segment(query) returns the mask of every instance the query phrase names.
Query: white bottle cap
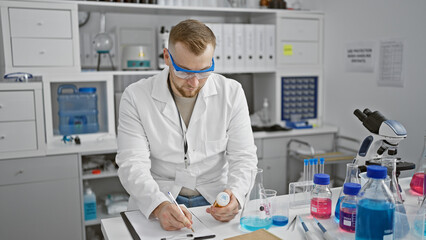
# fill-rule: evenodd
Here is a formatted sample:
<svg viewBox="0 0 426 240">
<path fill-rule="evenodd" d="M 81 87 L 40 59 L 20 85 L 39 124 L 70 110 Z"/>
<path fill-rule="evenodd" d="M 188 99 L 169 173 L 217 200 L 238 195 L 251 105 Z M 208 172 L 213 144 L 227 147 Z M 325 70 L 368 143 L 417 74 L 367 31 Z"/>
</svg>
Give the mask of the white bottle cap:
<svg viewBox="0 0 426 240">
<path fill-rule="evenodd" d="M 230 196 L 225 192 L 221 192 L 217 195 L 216 200 L 217 204 L 221 206 L 227 206 L 230 201 Z"/>
</svg>

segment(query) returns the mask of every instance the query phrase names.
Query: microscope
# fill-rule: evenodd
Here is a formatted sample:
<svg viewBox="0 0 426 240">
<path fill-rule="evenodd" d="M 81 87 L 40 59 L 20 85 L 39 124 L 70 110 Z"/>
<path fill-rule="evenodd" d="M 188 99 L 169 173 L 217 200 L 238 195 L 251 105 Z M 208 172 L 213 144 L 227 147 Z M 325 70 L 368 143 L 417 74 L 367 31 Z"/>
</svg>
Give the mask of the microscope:
<svg viewBox="0 0 426 240">
<path fill-rule="evenodd" d="M 390 156 L 395 156 L 397 153 L 397 148 L 401 140 L 405 139 L 407 136 L 407 132 L 404 126 L 396 120 L 388 120 L 378 111 L 371 112 L 367 107 L 362 113 L 358 108 L 353 112 L 363 124 L 370 132 L 371 134 L 365 138 L 361 145 L 356 157 L 354 163 L 358 165 L 361 172 L 366 171 L 366 165 L 381 165 L 381 160 L 383 155 L 386 154 Z M 401 171 L 415 169 L 415 163 L 404 162 L 397 158 L 396 174 L 398 178 Z"/>
</svg>

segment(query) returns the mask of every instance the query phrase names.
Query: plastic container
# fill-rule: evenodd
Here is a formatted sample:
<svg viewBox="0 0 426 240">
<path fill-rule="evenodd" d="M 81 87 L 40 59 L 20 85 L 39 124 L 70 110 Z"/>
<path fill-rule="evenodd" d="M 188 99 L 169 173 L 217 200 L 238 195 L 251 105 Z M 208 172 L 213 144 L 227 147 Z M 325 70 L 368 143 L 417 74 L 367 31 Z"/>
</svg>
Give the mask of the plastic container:
<svg viewBox="0 0 426 240">
<path fill-rule="evenodd" d="M 355 232 L 356 214 L 357 195 L 361 189 L 361 185 L 357 183 L 345 183 L 343 189 L 343 191 L 345 195 L 341 202 L 340 208 L 340 212 L 339 216 L 340 218 L 339 222 L 339 226 L 342 230 L 353 233 Z"/>
<path fill-rule="evenodd" d="M 58 101 L 59 113 L 58 111 L 59 119 L 59 131 L 61 135 L 66 135 L 90 133 L 94 133 L 99 131 L 98 117 L 97 100 L 96 88 L 87 87 L 77 90 L 76 86 L 68 84 L 59 86 L 58 91 Z M 71 89 L 73 93 L 64 93 L 62 92 L 67 89 Z"/>
<path fill-rule="evenodd" d="M 356 239 L 393 239 L 393 226 L 395 207 L 395 202 L 388 186 L 386 186 L 385 181 L 387 174 L 387 168 L 382 166 L 371 166 L 367 166 L 367 176 L 369 180 L 362 188 L 360 192 L 357 205 L 356 226 L 355 235 Z"/>
<path fill-rule="evenodd" d="M 352 163 L 348 163 L 347 165 L 346 163 L 346 175 L 344 183 L 356 183 L 361 184 L 360 179 L 358 176 L 358 165 Z M 344 188 L 342 188 L 339 194 L 335 209 L 335 220 L 338 224 L 340 219 L 339 213 L 340 215 L 340 206 L 341 202 L 344 197 L 344 191 L 343 193 Z"/>
<path fill-rule="evenodd" d="M 224 192 L 220 192 L 217 196 L 215 201 L 213 205 L 215 207 L 224 207 L 229 204 L 230 200 L 230 195 L 229 197 L 228 193 Z"/>
<path fill-rule="evenodd" d="M 93 220 L 97 218 L 97 211 L 96 196 L 94 192 L 91 189 L 86 180 L 85 184 L 84 197 L 83 195 L 84 201 L 84 217 L 85 221 Z"/>
<path fill-rule="evenodd" d="M 311 193 L 311 216 L 322 219 L 326 219 L 330 218 L 331 214 L 332 204 L 332 193 L 329 187 L 330 179 L 329 175 L 325 174 L 314 174 L 314 182 L 315 186 Z"/>
</svg>

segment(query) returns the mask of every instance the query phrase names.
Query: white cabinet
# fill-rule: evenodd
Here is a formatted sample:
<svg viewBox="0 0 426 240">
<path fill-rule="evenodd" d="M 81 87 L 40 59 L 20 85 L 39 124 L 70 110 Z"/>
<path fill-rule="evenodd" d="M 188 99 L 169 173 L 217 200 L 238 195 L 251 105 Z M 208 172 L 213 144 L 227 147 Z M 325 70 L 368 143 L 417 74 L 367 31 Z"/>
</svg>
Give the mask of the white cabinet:
<svg viewBox="0 0 426 240">
<path fill-rule="evenodd" d="M 31 73 L 34 75 L 41 75 L 47 73 L 80 72 L 79 45 L 77 11 L 77 5 L 61 2 L 43 3 L 9 1 L 0 1 L 2 44 L 1 50 L 0 71 L 1 74 L 22 71 Z"/>
<path fill-rule="evenodd" d="M 78 177 L 78 169 L 77 154 L 70 155 L 4 160 L 0 161 L 0 239 L 64 239 L 75 240 L 82 239 L 82 229 L 81 222 L 82 216 L 80 210 L 80 195 Z"/>
<path fill-rule="evenodd" d="M 277 46 L 278 52 L 277 65 L 318 65 L 322 64 L 322 28 L 323 16 L 319 14 L 300 14 L 299 16 L 282 14 L 278 16 L 277 25 L 278 30 L 277 33 Z"/>
<path fill-rule="evenodd" d="M 45 150 L 45 143 L 44 120 L 43 111 L 44 113 L 42 94 L 42 86 L 40 82 L 34 82 L 30 83 L 0 83 L 0 159 L 23 157 L 38 156 L 43 155 Z"/>
</svg>

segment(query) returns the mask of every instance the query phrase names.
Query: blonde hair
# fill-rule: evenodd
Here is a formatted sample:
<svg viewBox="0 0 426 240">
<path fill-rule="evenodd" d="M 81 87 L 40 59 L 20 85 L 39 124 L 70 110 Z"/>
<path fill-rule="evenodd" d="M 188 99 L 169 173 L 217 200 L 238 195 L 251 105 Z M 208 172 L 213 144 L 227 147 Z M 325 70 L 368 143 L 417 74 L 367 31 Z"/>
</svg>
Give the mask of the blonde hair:
<svg viewBox="0 0 426 240">
<path fill-rule="evenodd" d="M 214 34 L 209 27 L 208 27 L 203 23 L 197 20 L 192 19 L 188 19 L 179 23 L 171 29 L 169 37 L 169 47 L 173 47 L 178 42 L 182 43 L 188 49 L 197 56 L 203 53 L 207 47 L 208 44 L 212 44 L 213 48 L 217 47 L 216 46 L 216 39 Z"/>
</svg>

